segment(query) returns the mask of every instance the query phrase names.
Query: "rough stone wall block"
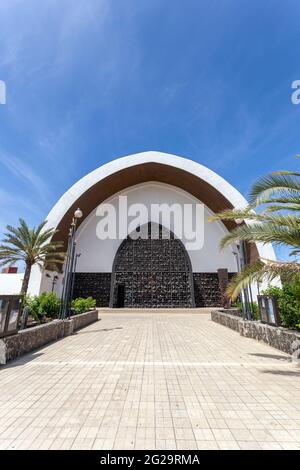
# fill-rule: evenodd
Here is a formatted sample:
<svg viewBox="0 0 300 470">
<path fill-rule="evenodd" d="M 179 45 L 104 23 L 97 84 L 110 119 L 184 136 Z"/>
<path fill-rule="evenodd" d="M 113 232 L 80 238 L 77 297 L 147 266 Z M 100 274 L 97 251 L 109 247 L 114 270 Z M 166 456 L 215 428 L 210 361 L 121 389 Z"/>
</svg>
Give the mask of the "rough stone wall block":
<svg viewBox="0 0 300 470">
<path fill-rule="evenodd" d="M 296 331 L 287 329 L 282 327 L 277 327 L 261 323 L 262 322 L 254 321 L 244 320 L 235 315 L 232 315 L 223 311 L 211 311 L 211 320 L 219 323 L 232 329 L 239 332 L 241 336 L 254 339 L 265 343 L 288 354 L 294 354 L 294 345 L 299 341 L 300 343 L 300 333 Z"/>
<path fill-rule="evenodd" d="M 24 354 L 28 353 L 49 343 L 70 335 L 76 330 L 85 326 L 98 320 L 98 310 L 94 310 L 78 315 L 72 316 L 70 320 L 55 320 L 49 323 L 19 331 L 17 334 L 5 337 L 0 340 L 0 364 L 5 364 L 9 361 L 17 358 Z"/>
</svg>

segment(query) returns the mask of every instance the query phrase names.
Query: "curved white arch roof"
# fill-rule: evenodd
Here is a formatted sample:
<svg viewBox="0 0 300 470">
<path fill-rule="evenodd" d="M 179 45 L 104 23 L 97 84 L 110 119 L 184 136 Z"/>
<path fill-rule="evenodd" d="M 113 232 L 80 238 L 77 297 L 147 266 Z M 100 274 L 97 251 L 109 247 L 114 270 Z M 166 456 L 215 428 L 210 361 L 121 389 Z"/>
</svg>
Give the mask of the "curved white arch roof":
<svg viewBox="0 0 300 470">
<path fill-rule="evenodd" d="M 48 214 L 47 219 L 47 227 L 57 227 L 60 222 L 68 210 L 75 202 L 80 197 L 90 188 L 97 183 L 107 177 L 119 171 L 139 164 L 150 163 L 156 163 L 163 164 L 183 170 L 196 176 L 205 181 L 216 189 L 236 208 L 244 208 L 247 204 L 246 199 L 229 183 L 215 172 L 204 166 L 198 163 L 188 159 L 170 154 L 154 151 L 147 151 L 120 158 L 103 165 L 88 174 L 75 183 L 58 201 Z M 261 257 L 271 259 L 275 259 L 275 254 L 271 245 L 266 245 L 256 244 Z"/>
</svg>

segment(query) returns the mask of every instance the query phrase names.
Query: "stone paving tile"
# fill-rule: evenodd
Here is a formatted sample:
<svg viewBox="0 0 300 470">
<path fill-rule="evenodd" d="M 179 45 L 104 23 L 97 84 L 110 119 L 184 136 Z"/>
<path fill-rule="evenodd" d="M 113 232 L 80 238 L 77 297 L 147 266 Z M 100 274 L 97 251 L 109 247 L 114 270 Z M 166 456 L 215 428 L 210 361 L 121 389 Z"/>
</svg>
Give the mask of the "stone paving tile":
<svg viewBox="0 0 300 470">
<path fill-rule="evenodd" d="M 237 442 L 233 440 L 229 440 L 223 441 L 219 440 L 218 443 L 220 449 L 223 450 L 240 450 L 240 448 Z"/>
<path fill-rule="evenodd" d="M 235 332 L 210 321 L 209 315 L 186 311 L 147 312 L 143 311 L 101 314 L 101 320 L 64 339 L 23 357 L 0 368 L 0 449 L 205 449 L 300 449 L 300 371 L 288 356 L 263 344 L 240 336 Z"/>
</svg>

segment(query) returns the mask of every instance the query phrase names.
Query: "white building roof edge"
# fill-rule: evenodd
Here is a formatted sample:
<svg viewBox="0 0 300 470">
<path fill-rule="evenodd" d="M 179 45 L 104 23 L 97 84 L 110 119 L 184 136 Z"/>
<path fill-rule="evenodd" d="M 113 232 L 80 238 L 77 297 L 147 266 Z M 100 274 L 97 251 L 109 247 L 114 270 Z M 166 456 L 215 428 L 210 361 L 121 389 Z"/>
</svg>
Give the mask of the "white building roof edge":
<svg viewBox="0 0 300 470">
<path fill-rule="evenodd" d="M 166 153 L 154 151 L 148 151 L 119 158 L 101 166 L 88 174 L 75 183 L 58 201 L 48 214 L 47 219 L 47 227 L 51 227 L 56 228 L 63 217 L 68 210 L 75 202 L 82 195 L 95 184 L 107 177 L 119 171 L 139 164 L 150 163 L 158 163 L 168 165 L 188 172 L 200 178 L 218 190 L 235 208 L 242 208 L 246 206 L 247 202 L 240 192 L 218 174 L 201 164 L 189 159 Z M 268 245 L 256 244 L 261 258 L 276 259 L 272 245 Z"/>
</svg>

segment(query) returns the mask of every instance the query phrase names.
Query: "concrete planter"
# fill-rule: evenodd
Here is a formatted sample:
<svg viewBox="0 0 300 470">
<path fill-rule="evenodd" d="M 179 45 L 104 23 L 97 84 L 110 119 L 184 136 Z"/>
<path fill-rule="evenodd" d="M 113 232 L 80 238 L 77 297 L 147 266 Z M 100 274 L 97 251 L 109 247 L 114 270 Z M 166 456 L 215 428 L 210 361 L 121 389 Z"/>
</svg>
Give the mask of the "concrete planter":
<svg viewBox="0 0 300 470">
<path fill-rule="evenodd" d="M 287 329 L 282 327 L 277 327 L 264 324 L 258 321 L 252 321 L 246 320 L 220 310 L 211 312 L 211 320 L 239 332 L 242 336 L 258 340 L 284 352 L 292 355 L 300 345 L 300 333 L 296 331 Z"/>
<path fill-rule="evenodd" d="M 43 346 L 50 342 L 55 341 L 71 334 L 75 331 L 98 320 L 98 310 L 94 310 L 81 314 L 72 316 L 69 320 L 55 320 L 51 322 L 34 327 L 19 331 L 17 334 L 0 339 L 0 364 L 5 364 L 9 361 Z"/>
</svg>

